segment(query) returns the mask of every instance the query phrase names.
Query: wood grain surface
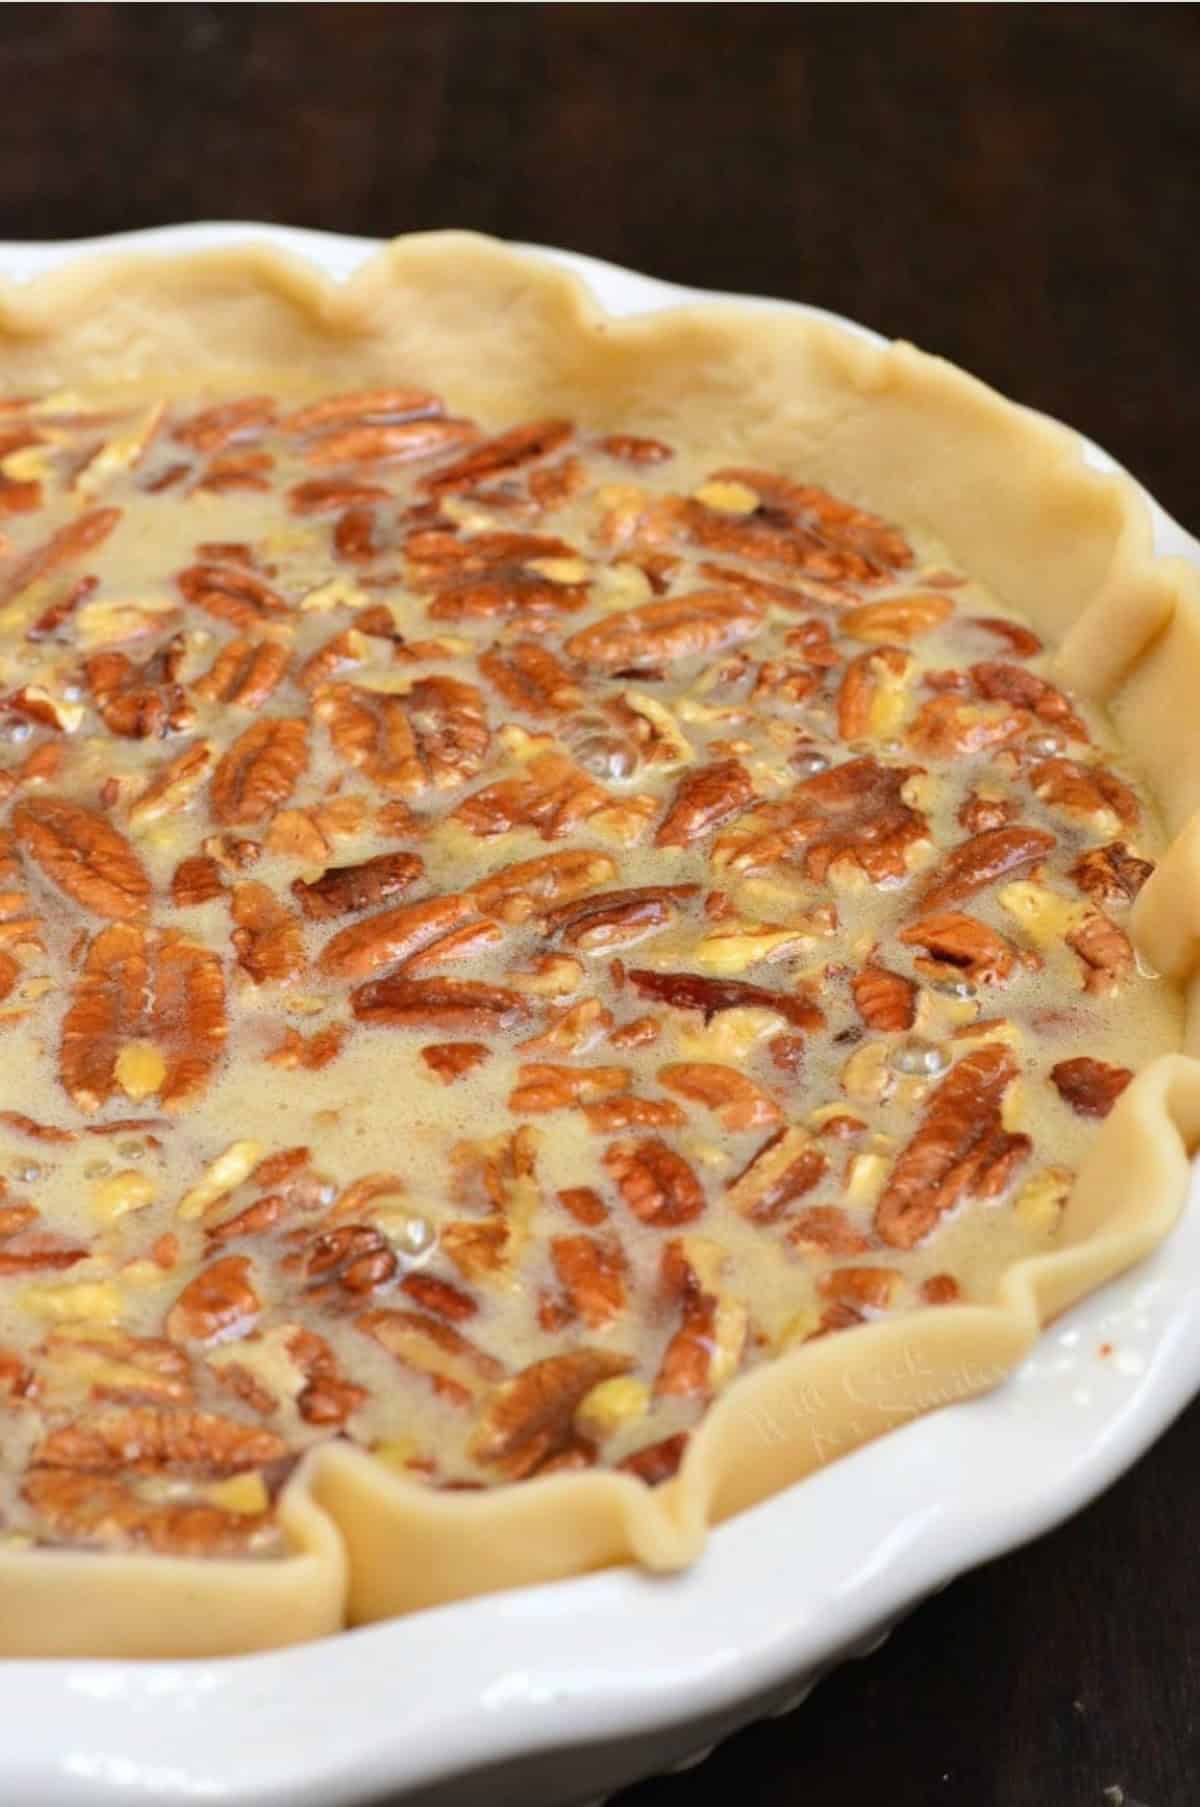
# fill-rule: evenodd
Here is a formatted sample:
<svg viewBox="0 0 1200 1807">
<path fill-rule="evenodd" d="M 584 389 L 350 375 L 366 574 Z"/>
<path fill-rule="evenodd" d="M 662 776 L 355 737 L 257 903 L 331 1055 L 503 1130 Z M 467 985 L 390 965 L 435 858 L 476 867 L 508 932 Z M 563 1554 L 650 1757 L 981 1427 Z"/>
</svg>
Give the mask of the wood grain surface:
<svg viewBox="0 0 1200 1807">
<path fill-rule="evenodd" d="M 1015 397 L 1073 422 L 1109 448 L 1185 523 L 1200 529 L 1200 15 L 1194 6 L 349 5 L 0 6 L 0 238 L 66 238 L 198 218 L 262 219 L 376 236 L 449 224 L 575 248 L 690 284 L 807 299 L 947 355 Z M 710 1789 L 743 1807 L 928 1807 L 1193 1807 L 1200 1798 L 1200 1564 L 1193 1553 L 1200 1496 L 1200 1411 L 1194 1408 L 1118 1486 L 1063 1530 L 963 1580 L 916 1612 L 877 1655 L 838 1671 L 797 1714 L 737 1736 L 697 1771 L 629 1790 L 620 1807 L 686 1807 Z"/>
</svg>

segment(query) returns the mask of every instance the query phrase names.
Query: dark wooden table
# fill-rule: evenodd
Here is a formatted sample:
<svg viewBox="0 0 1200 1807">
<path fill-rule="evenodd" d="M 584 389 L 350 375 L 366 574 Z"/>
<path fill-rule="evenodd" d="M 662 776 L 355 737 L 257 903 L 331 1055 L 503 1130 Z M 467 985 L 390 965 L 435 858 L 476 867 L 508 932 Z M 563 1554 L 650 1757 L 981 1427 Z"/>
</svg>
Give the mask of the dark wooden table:
<svg viewBox="0 0 1200 1807">
<path fill-rule="evenodd" d="M 450 224 L 580 249 L 686 283 L 812 300 L 948 355 L 1009 393 L 1089 430 L 1193 528 L 1200 526 L 1200 230 L 1200 15 L 1192 6 L 495 6 L 0 6 L 0 238 L 74 237 L 193 218 L 263 219 L 376 235 Z M 685 1807 L 712 1784 L 746 1807 L 827 1801 L 893 1807 L 1193 1807 L 1200 1798 L 1200 1566 L 1193 1551 L 1200 1492 L 1200 1413 L 1195 1408 L 1121 1484 L 1062 1531 L 965 1579 L 918 1612 L 874 1658 L 842 1669 L 796 1716 L 736 1737 L 696 1773 L 630 1790 L 622 1807 Z"/>
</svg>

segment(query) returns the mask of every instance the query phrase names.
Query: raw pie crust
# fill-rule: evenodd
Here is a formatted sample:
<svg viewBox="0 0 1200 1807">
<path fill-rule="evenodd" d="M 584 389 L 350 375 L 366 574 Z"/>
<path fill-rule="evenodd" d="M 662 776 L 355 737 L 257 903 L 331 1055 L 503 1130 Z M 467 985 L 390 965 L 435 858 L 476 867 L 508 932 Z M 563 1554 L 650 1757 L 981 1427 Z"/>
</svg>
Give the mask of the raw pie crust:
<svg viewBox="0 0 1200 1807">
<path fill-rule="evenodd" d="M 643 761 L 652 770 L 656 747 L 666 782 L 654 786 L 642 822 L 617 809 L 593 846 L 612 848 L 615 871 L 625 847 L 656 830 L 656 845 L 683 850 L 699 839 L 705 853 L 726 846 L 702 883 L 678 894 L 618 907 L 611 918 L 564 916 L 552 929 L 568 944 L 545 949 L 549 977 L 578 955 L 619 961 L 614 982 L 629 985 L 623 969 L 637 970 L 624 1019 L 687 1015 L 694 1057 L 659 1071 L 666 1098 L 641 1099 L 640 1066 L 632 1116 L 612 1045 L 566 1042 L 520 1055 L 530 1123 L 541 1133 L 562 1101 L 554 1092 L 571 1070 L 600 1068 L 602 1088 L 565 1102 L 577 1119 L 582 1108 L 600 1108 L 605 1142 L 614 1149 L 608 1212 L 624 1208 L 674 1251 L 665 1260 L 677 1292 L 663 1323 L 674 1332 L 675 1376 L 702 1363 L 700 1391 L 716 1395 L 702 1416 L 692 1416 L 679 1471 L 652 1488 L 635 1472 L 573 1467 L 587 1428 L 545 1430 L 544 1448 L 558 1471 L 480 1491 L 441 1491 L 341 1439 L 316 1444 L 290 1476 L 276 1508 L 286 1553 L 258 1560 L 69 1549 L 0 1547 L 0 1655 L 208 1656 L 264 1648 L 333 1632 L 347 1622 L 375 1619 L 495 1589 L 562 1577 L 630 1559 L 668 1570 L 693 1561 L 709 1525 L 758 1501 L 843 1452 L 949 1399 L 969 1396 L 1002 1380 L 1029 1348 L 1041 1325 L 1151 1248 L 1168 1231 L 1178 1210 L 1188 1178 L 1187 1150 L 1200 1130 L 1200 1070 L 1186 1053 L 1154 1053 L 1196 1039 L 1197 910 L 1200 909 L 1200 764 L 1191 747 L 1195 696 L 1200 691 L 1200 593 L 1195 572 L 1181 561 L 1154 560 L 1148 512 L 1133 486 L 1122 477 L 1089 472 L 1080 461 L 1078 442 L 1068 433 L 989 393 L 986 387 L 905 345 L 879 347 L 839 328 L 802 318 L 717 304 L 619 322 L 604 317 L 574 280 L 502 246 L 459 233 L 399 240 L 342 287 L 269 251 L 240 250 L 165 260 L 94 260 L 21 289 L 7 290 L 0 327 L 5 395 L 80 394 L 82 410 L 112 390 L 169 398 L 184 413 L 231 397 L 272 394 L 297 411 L 312 397 L 412 384 L 444 396 L 453 417 L 479 421 L 485 433 L 541 418 L 575 422 L 575 442 L 593 472 L 598 458 L 613 489 L 608 515 L 619 518 L 622 484 L 678 493 L 680 474 L 665 460 L 660 471 L 653 451 L 656 442 L 696 454 L 695 492 L 681 507 L 701 510 L 709 549 L 688 555 L 721 565 L 724 547 L 735 546 L 721 573 L 704 577 L 711 587 L 705 609 L 719 621 L 710 641 L 676 643 L 654 613 L 656 588 L 677 594 L 641 539 L 623 563 L 626 593 L 610 587 L 600 613 L 584 602 L 577 616 L 565 615 L 547 641 L 605 678 L 631 672 Z M 886 1176 L 899 1151 L 879 1140 L 855 1142 L 852 1098 L 804 1127 L 786 1123 L 770 1091 L 738 1074 L 755 1036 L 741 1050 L 721 1035 L 730 1002 L 668 997 L 670 961 L 650 955 L 662 929 L 678 930 L 677 914 L 695 912 L 703 891 L 707 923 L 692 914 L 690 950 L 677 963 L 697 973 L 695 934 L 706 928 L 712 984 L 754 967 L 747 982 L 776 991 L 785 981 L 769 955 L 787 960 L 796 952 L 784 935 L 752 961 L 737 939 L 777 931 L 762 895 L 764 920 L 747 923 L 746 897 L 733 908 L 724 889 L 730 868 L 737 869 L 739 815 L 755 800 L 737 742 L 736 708 L 727 740 L 706 754 L 709 788 L 688 790 L 687 772 L 671 759 L 669 720 L 665 723 L 652 692 L 672 664 L 706 646 L 733 685 L 740 642 L 753 631 L 727 628 L 740 608 L 755 628 L 769 609 L 771 582 L 796 585 L 791 610 L 807 587 L 810 606 L 795 621 L 827 619 L 836 634 L 856 634 L 860 676 L 843 686 L 836 730 L 854 758 L 870 758 L 886 727 L 888 696 L 899 685 L 917 686 L 898 739 L 914 730 L 913 711 L 927 723 L 925 752 L 953 756 L 955 732 L 1047 734 L 1040 798 L 1080 773 L 1068 758 L 1070 707 L 1052 684 L 1068 687 L 1096 731 L 1090 705 L 1102 705 L 1171 841 L 1125 919 L 1138 955 L 1156 979 L 1124 970 L 1122 980 L 1146 985 L 1145 1023 L 1135 1034 L 1125 1023 L 1137 1077 L 1124 1087 L 1069 1039 L 1054 1044 L 1058 1061 L 1076 1059 L 1062 1097 L 1095 1119 L 1073 1188 L 1064 1203 L 1041 1171 L 1039 1192 L 1027 1168 L 1011 1179 L 1029 1148 L 998 1105 L 988 1104 L 998 1194 L 1023 1200 L 1031 1221 L 1048 1210 L 1054 1221 L 1052 1252 L 1026 1256 L 1006 1266 L 991 1303 L 956 1303 L 956 1287 L 935 1258 L 898 1281 L 888 1278 L 888 1248 L 857 1251 L 856 1267 L 836 1235 L 847 1230 L 836 1209 L 805 1213 L 800 1199 L 749 1193 L 745 1215 L 781 1221 L 796 1248 L 814 1257 L 816 1306 L 788 1347 L 719 1387 L 710 1368 L 729 1358 L 735 1368 L 750 1329 L 724 1297 L 719 1261 L 689 1241 L 688 1182 L 656 1186 L 658 1156 L 645 1155 L 660 1126 L 685 1123 L 705 1133 L 688 1144 L 727 1190 L 739 1182 L 720 1146 L 724 1130 L 752 1171 L 766 1141 L 794 1136 L 785 1170 L 793 1176 L 801 1154 L 815 1172 L 844 1174 L 847 1196 L 892 1211 L 891 1253 L 922 1245 L 940 1213 L 921 1219 L 919 1182 L 902 1199 Z M 1016 1066 L 1005 1031 L 986 1028 L 986 1017 L 1004 1010 L 992 997 L 955 1019 L 955 975 L 965 973 L 986 993 L 995 937 L 983 955 L 939 930 L 906 945 L 915 950 L 915 976 L 888 977 L 867 938 L 850 953 L 817 917 L 807 919 L 804 960 L 784 968 L 795 1004 L 794 1035 L 776 1019 L 771 1044 L 784 1092 L 789 1061 L 800 1062 L 805 1031 L 799 999 L 816 1019 L 825 1000 L 802 974 L 825 972 L 829 989 L 855 974 L 851 998 L 868 1033 L 861 1061 L 843 1086 L 858 1086 L 873 1105 L 883 1089 L 907 1086 L 915 1122 L 934 1112 L 943 1072 L 921 1029 L 952 1040 L 958 1034 L 970 1052 L 954 1061 L 982 1060 L 981 1083 Z M 854 595 L 857 626 L 848 630 L 844 596 L 821 598 L 821 578 L 768 565 L 758 582 L 737 553 L 737 525 L 773 502 L 784 512 L 796 502 L 752 488 L 756 472 L 781 474 L 900 525 L 923 549 L 911 572 L 872 572 L 878 519 L 852 518 L 863 529 L 865 588 Z M 1013 925 L 998 957 L 1036 970 L 1069 947 L 1083 970 L 1078 987 L 1100 1000 L 1113 989 L 1109 955 L 1080 926 L 1099 891 L 1047 905 L 1040 855 L 1051 837 L 1023 847 L 1005 842 L 1004 803 L 982 788 L 946 833 L 955 844 L 965 836 L 999 834 L 996 885 Z M 1013 658 L 1022 650 L 1019 630 L 993 629 L 994 645 L 976 642 L 972 669 L 984 677 L 942 683 L 927 659 L 912 662 L 923 635 L 935 633 L 954 586 L 928 549 L 935 546 L 950 572 L 968 574 L 1010 621 L 1008 610 L 1042 634 L 1057 650 L 1037 681 L 1012 695 Z M 245 806 L 245 765 L 227 772 L 224 845 L 190 881 L 215 885 L 218 914 L 232 898 L 240 985 L 270 989 L 277 944 L 253 873 L 236 871 L 238 836 L 261 831 L 282 796 L 259 816 Z M 108 924 L 138 920 L 140 903 L 119 894 L 127 873 L 115 878 L 118 894 L 87 899 L 60 854 L 62 822 L 42 800 L 54 785 L 32 783 L 13 809 L 27 868 L 86 907 L 79 925 L 95 946 Z M 613 1345 L 603 1287 L 615 1284 L 611 1271 L 600 1274 L 601 1304 L 596 1303 L 595 1251 L 607 1235 L 577 1235 L 557 1268 L 563 1295 L 543 1301 L 544 1325 L 577 1324 L 579 1342 L 594 1350 Z M 948 886 L 944 853 L 925 861 L 900 849 L 899 876 L 929 901 L 906 910 L 905 922 L 974 908 L 981 881 Z M 436 604 L 426 620 L 427 587 L 382 590 L 393 604 L 405 597 L 403 627 L 410 641 L 421 634 L 453 636 L 459 625 L 474 633 L 481 648 L 490 632 L 486 607 Z M 352 940 L 341 977 L 354 977 L 355 1016 L 387 1035 L 397 999 L 382 959 L 356 965 L 360 951 Z M 475 806 L 478 863 L 490 873 L 529 856 L 563 849 L 544 825 L 520 853 L 488 845 L 507 826 L 502 799 Z M 37 1121 L 79 1117 L 109 1099 L 90 1095 L 89 1049 L 66 1089 L 33 1088 L 27 1111 Z M 780 745 L 798 732 L 806 686 L 822 659 L 820 633 L 787 641 L 807 660 L 777 680 L 799 685 Z M 850 913 L 873 879 L 852 856 L 817 876 Z M 452 520 L 465 536 L 509 527 L 467 485 Z M 620 1415 L 629 1402 L 620 1362 L 594 1366 L 588 1384 L 614 1381 L 619 1391 L 601 1392 L 592 1427 L 602 1440 L 604 1410 Z M 546 749 L 530 744 L 543 725 L 524 716 L 525 728 L 504 729 L 507 778 Z M 569 587 L 590 581 L 570 547 L 542 559 L 538 582 Z M 343 591 L 310 603 L 329 623 L 329 633 L 353 627 L 355 610 L 379 601 L 359 594 L 348 604 Z M 428 1084 L 445 1079 L 447 1098 L 474 1083 L 459 1052 L 434 1053 Z M 224 531 L 221 493 L 209 504 L 197 498 L 194 543 L 230 538 Z M 874 1317 L 895 1286 L 921 1287 L 937 1308 Z M 102 461 L 74 478 L 81 509 L 102 508 L 108 472 Z M 236 1352 L 216 1318 L 181 1332 L 198 1338 L 194 1353 Z M 146 822 L 185 812 L 194 792 L 185 770 L 179 791 L 141 810 Z M 220 1172 L 184 1216 L 217 1222 L 223 1193 Z M 1120 790 L 1089 800 L 1098 820 L 1119 830 L 1124 804 Z M 139 1096 L 138 1060 L 157 1058 L 141 1041 L 125 1056 L 124 1100 Z M 128 1116 L 158 1115 L 172 1081 L 152 1071 L 144 1089 L 156 1095 Z M 415 1047 L 476 1039 L 458 1030 L 403 1030 Z M 533 1472 L 510 1438 L 490 1479 Z M 793 780 L 817 780 L 820 758 L 790 742 Z M 311 906 L 321 937 L 332 923 L 333 939 L 362 919 L 354 913 L 323 917 L 320 898 Z M 451 769 L 437 813 L 451 813 L 470 790 Z M 562 1019 L 566 1008 L 542 1008 L 521 1035 L 531 1040 Z M 211 656 L 247 626 L 232 613 L 217 621 Z M 47 726 L 46 706 L 31 692 L 9 714 Z M 396 485 L 413 504 L 426 466 L 400 467 Z M 767 779 L 757 787 L 763 829 L 780 830 Z M 314 689 L 313 715 L 330 724 L 337 686 Z M 404 839 L 402 781 L 391 847 L 425 851 L 419 838 Z M 101 942 L 97 974 L 129 954 L 120 940 Z M 611 626 L 631 606 L 642 610 L 630 645 Z M 270 689 L 260 701 L 244 664 L 246 721 L 253 724 Z M 502 646 L 537 643 L 539 628 L 498 631 Z M 119 711 L 125 705 L 94 682 L 86 703 Z M 345 583 L 354 588 L 354 524 L 347 530 Z M 326 1370 L 330 1424 L 343 1377 Z M 456 448 L 449 434 L 437 457 L 442 468 L 473 441 Z M 689 1340 L 689 1314 L 709 1302 L 713 1309 Z M 143 1201 L 105 1193 L 114 1215 Z M 396 1293 L 360 1303 L 368 1313 L 398 1303 Z M 292 1057 L 308 1032 L 302 1014 L 291 1032 Z M 222 1301 L 191 1296 L 190 1305 L 221 1315 Z M 762 999 L 737 999 L 743 1028 Z M 448 1295 L 448 1319 L 477 1309 Z M 849 1063 L 862 1030 L 848 1029 L 843 1050 Z M 303 873 L 302 888 L 324 865 L 337 866 L 336 852 Z M 32 581 L 27 572 L 14 587 L 9 560 L 7 601 Z M 587 1225 L 595 1203 L 576 1200 L 576 1215 Z M 909 738 L 905 758 L 919 768 L 921 746 Z M 1011 732 L 1003 727 L 1006 710 L 1026 710 Z M 645 878 L 608 877 L 602 891 Z M 521 1153 L 505 1150 L 519 1183 Z M 1095 851 L 1109 837 L 1092 833 L 1085 846 Z M 6 482 L 20 481 L 19 467 L 6 463 Z M 871 584 L 881 580 L 886 599 L 871 598 Z M 114 819 L 129 822 L 116 794 Z M 238 448 L 229 446 L 236 489 Z M 329 433 L 339 426 L 316 422 L 314 432 Z M 891 1067 L 870 1055 L 883 1046 Z M 386 908 L 386 898 L 368 900 L 373 911 Z M 240 477 L 254 477 L 253 453 Z M 922 801 L 921 791 L 905 790 L 905 800 Z M 625 800 L 642 785 L 618 787 Z"/>
</svg>

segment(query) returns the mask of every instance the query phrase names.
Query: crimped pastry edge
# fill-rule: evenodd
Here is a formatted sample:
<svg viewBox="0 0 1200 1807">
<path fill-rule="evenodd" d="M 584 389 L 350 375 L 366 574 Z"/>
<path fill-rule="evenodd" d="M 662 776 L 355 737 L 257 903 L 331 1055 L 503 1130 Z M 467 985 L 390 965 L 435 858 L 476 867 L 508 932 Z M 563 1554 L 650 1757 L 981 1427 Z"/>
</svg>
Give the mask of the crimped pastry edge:
<svg viewBox="0 0 1200 1807">
<path fill-rule="evenodd" d="M 10 389 L 160 382 L 166 391 L 268 386 L 298 366 L 329 387 L 412 375 L 488 421 L 553 411 L 608 430 L 699 436 L 717 458 L 801 468 L 805 478 L 939 536 L 958 561 L 1056 641 L 1060 677 L 1107 707 L 1155 795 L 1174 840 L 1136 904 L 1132 929 L 1140 954 L 1185 992 L 1185 1048 L 1200 1047 L 1200 759 L 1192 747 L 1194 698 L 1200 685 L 1200 573 L 1184 561 L 1154 558 L 1149 508 L 1129 478 L 1087 469 L 1077 435 L 1008 401 L 953 366 L 904 344 L 883 345 L 802 313 L 717 302 L 613 320 L 577 279 L 522 251 L 467 233 L 431 233 L 394 241 L 343 284 L 265 246 L 166 256 L 89 256 L 48 277 L 0 288 L 0 371 Z M 313 1450 L 288 1484 L 280 1517 L 293 1554 L 273 1563 L 60 1552 L 0 1552 L 0 1655 L 207 1656 L 268 1648 L 457 1598 L 568 1576 L 632 1559 L 656 1569 L 677 1569 L 699 1556 L 709 1527 L 907 1419 L 1003 1381 L 1049 1319 L 1141 1257 L 1169 1232 L 1186 1193 L 1189 1149 L 1200 1140 L 1200 1060 L 1166 1053 L 1141 1071 L 1099 1130 L 1065 1211 L 1062 1249 L 1012 1265 L 991 1306 L 950 1306 L 811 1343 L 734 1381 L 694 1434 L 678 1477 L 655 1491 L 613 1472 L 564 1475 L 475 1494 L 434 1494 L 343 1442 Z"/>
</svg>

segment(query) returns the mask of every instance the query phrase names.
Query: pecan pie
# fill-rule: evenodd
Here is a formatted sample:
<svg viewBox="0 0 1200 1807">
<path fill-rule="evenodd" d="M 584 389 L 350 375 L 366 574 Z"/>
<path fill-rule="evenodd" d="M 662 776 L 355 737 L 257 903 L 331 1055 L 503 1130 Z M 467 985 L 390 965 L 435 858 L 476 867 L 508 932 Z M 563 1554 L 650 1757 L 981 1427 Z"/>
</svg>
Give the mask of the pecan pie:
<svg viewBox="0 0 1200 1807">
<path fill-rule="evenodd" d="M 721 314 L 620 329 L 591 319 L 558 276 L 463 239 L 399 249 L 343 301 L 238 259 L 200 265 L 188 297 L 146 266 L 102 279 L 87 330 L 69 310 L 48 342 L 11 335 L 0 427 L 0 796 L 2 803 L 0 1158 L 0 1650 L 248 1649 L 425 1602 L 634 1556 L 667 1567 L 695 1554 L 704 1525 L 914 1413 L 1002 1378 L 1043 1321 L 1165 1232 L 1176 1204 L 1195 1079 L 1187 1061 L 1153 1058 L 1183 1045 L 1196 894 L 1192 842 L 1163 851 L 1197 788 L 1172 687 L 1197 649 L 1184 576 L 1146 561 L 1127 488 L 1077 469 L 1054 433 L 911 351 L 868 351 L 823 328 Z M 114 371 L 103 338 L 158 290 L 162 316 L 211 355 L 167 374 L 165 327 Z M 512 314 L 477 351 L 447 300 L 506 289 Z M 709 368 L 718 346 L 765 371 L 740 394 Z M 253 384 L 231 372 L 232 297 Z M 987 484 L 1024 453 L 998 500 Z"/>
</svg>

